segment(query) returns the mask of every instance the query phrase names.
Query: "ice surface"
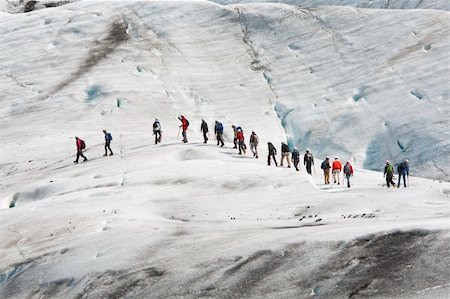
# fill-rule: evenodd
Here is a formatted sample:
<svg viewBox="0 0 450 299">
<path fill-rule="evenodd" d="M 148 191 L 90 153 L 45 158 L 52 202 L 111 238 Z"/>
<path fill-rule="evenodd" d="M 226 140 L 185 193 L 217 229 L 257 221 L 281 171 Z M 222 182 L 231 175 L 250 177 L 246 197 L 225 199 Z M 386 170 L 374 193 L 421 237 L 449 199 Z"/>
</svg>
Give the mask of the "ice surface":
<svg viewBox="0 0 450 299">
<path fill-rule="evenodd" d="M 204 1 L 92 2 L 84 1 L 22 14 L 0 14 L 0 282 L 0 298 L 152 297 L 339 298 L 372 296 L 380 298 L 444 298 L 450 291 L 448 261 L 450 187 L 447 170 L 449 155 L 448 12 L 435 10 L 377 10 L 343 7 L 306 9 L 284 4 L 244 4 L 223 6 Z M 280 143 L 287 140 L 291 146 L 298 145 L 302 154 L 309 146 L 316 158 L 316 174 L 309 176 L 302 165 L 301 171 L 266 166 L 267 142 L 272 141 L 280 153 Z M 318 166 L 325 155 L 339 155 L 342 161 L 351 160 L 356 167 L 351 190 L 335 184 L 325 186 Z M 386 159 L 397 161 L 406 157 L 411 160 L 410 188 L 386 189 L 382 173 L 366 169 L 381 169 Z M 243 127 L 247 143 L 252 129 L 260 136 L 259 160 L 232 150 L 232 123 Z M 224 122 L 226 147 L 218 148 L 213 140 L 204 146 L 200 131 L 201 117 L 212 127 L 215 119 Z M 75 135 L 86 140 L 88 162 L 74 165 Z M 188 145 L 177 139 L 180 113 L 190 120 Z M 112 131 L 114 156 L 103 157 L 103 128 Z M 162 144 L 154 146 L 151 125 L 156 116 L 162 121 Z"/>
</svg>

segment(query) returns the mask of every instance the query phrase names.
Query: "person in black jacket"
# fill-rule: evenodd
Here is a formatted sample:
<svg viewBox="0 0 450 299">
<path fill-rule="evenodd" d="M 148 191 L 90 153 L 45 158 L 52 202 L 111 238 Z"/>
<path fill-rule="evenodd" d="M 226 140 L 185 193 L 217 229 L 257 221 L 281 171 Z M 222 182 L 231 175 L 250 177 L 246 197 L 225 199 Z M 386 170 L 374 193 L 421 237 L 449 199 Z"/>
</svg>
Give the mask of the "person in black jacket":
<svg viewBox="0 0 450 299">
<path fill-rule="evenodd" d="M 304 156 L 304 165 L 306 166 L 307 172 L 311 175 L 312 173 L 311 168 L 313 164 L 314 166 L 314 159 L 312 153 L 311 154 L 308 148 Z"/>
<path fill-rule="evenodd" d="M 292 161 L 294 164 L 294 168 L 295 166 L 296 171 L 299 171 L 299 165 L 298 167 L 300 159 L 300 154 L 297 148 L 298 147 L 294 147 L 294 150 L 292 152 Z"/>
<path fill-rule="evenodd" d="M 330 184 L 330 170 L 331 168 L 330 161 L 329 157 L 325 157 L 327 158 L 322 162 L 321 167 L 324 173 L 324 183 L 326 184 Z"/>
<path fill-rule="evenodd" d="M 208 136 L 207 135 L 209 132 L 208 126 L 204 119 L 202 119 L 201 130 L 202 134 L 203 132 L 204 143 L 206 144 L 208 140 Z"/>
<path fill-rule="evenodd" d="M 156 118 L 153 124 L 153 135 L 155 135 L 155 144 L 161 143 L 161 137 L 162 139 L 161 131 L 162 133 L 161 126 L 161 125 L 158 119 L 159 118 Z"/>
<path fill-rule="evenodd" d="M 271 165 L 270 160 L 271 162 L 271 157 L 272 157 L 276 166 L 278 166 L 276 159 L 276 155 L 277 153 L 276 149 L 272 143 L 270 142 L 268 142 L 268 166 L 270 166 Z"/>
<path fill-rule="evenodd" d="M 283 164 L 283 160 L 286 159 L 288 164 L 288 168 L 290 168 L 291 167 L 290 162 L 290 151 L 288 145 L 286 143 L 282 142 L 281 145 L 281 162 L 280 164 L 282 168 Z"/>
</svg>

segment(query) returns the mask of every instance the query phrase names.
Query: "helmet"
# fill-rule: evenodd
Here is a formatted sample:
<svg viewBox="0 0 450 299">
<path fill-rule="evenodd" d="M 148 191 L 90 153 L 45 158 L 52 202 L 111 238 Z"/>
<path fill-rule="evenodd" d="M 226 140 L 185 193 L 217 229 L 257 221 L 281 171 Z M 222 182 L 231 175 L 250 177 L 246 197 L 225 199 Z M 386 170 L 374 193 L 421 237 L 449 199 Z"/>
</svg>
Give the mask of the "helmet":
<svg viewBox="0 0 450 299">
<path fill-rule="evenodd" d="M 326 155 L 326 159 L 329 159 L 328 155 L 327 157 Z"/>
<path fill-rule="evenodd" d="M 298 150 L 298 149 L 295 145 L 294 150 Z"/>
<path fill-rule="evenodd" d="M 335 160 L 338 160 L 338 157 L 336 155 Z"/>
<path fill-rule="evenodd" d="M 407 159 L 404 161 L 407 163 L 409 163 L 409 160 Z"/>
<path fill-rule="evenodd" d="M 306 152 L 309 152 L 311 150 L 308 148 L 307 147 Z"/>
<path fill-rule="evenodd" d="M 389 164 L 389 160 L 386 160 L 386 164 Z"/>
</svg>

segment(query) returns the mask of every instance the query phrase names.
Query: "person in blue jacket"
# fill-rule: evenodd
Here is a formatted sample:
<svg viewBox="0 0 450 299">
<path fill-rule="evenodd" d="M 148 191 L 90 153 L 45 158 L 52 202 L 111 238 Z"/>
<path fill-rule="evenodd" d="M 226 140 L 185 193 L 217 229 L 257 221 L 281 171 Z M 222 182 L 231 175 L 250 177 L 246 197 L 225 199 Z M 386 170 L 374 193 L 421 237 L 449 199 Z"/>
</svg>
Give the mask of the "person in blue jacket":
<svg viewBox="0 0 450 299">
<path fill-rule="evenodd" d="M 216 120 L 215 123 L 214 133 L 215 133 L 217 140 L 217 145 L 221 144 L 219 145 L 222 147 L 224 146 L 223 133 L 224 128 L 222 123 Z"/>
<path fill-rule="evenodd" d="M 403 177 L 404 187 L 407 188 L 406 179 L 407 175 L 409 178 L 409 162 L 407 159 L 399 164 L 397 168 L 398 176 L 398 183 L 397 187 L 400 188 L 401 181 L 402 175 Z"/>
</svg>

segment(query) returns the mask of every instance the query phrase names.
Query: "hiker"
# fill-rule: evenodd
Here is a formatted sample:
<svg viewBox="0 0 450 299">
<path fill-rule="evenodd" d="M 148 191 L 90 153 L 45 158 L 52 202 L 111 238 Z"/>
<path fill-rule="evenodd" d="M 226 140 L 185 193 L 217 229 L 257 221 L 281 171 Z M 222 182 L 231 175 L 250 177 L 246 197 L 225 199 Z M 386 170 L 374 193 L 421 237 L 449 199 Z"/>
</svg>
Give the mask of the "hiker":
<svg viewBox="0 0 450 299">
<path fill-rule="evenodd" d="M 237 135 L 237 129 L 235 125 L 232 125 L 232 127 L 234 134 L 234 140 L 233 138 L 234 147 L 232 148 L 237 149 L 238 142 Z"/>
<path fill-rule="evenodd" d="M 182 134 L 183 138 L 182 142 L 186 143 L 188 142 L 187 137 L 187 130 L 189 125 L 189 121 L 186 119 L 184 115 L 180 115 L 178 118 L 181 122 L 180 128 L 182 129 Z"/>
<path fill-rule="evenodd" d="M 399 164 L 397 168 L 398 176 L 399 176 L 398 181 L 397 187 L 400 188 L 402 175 L 405 189 L 407 187 L 406 180 L 407 175 L 409 180 L 409 161 L 407 160 L 405 160 Z"/>
<path fill-rule="evenodd" d="M 353 175 L 353 168 L 349 161 L 347 161 L 343 169 L 344 174 L 347 180 L 347 185 L 349 189 L 350 187 L 350 179 Z"/>
<path fill-rule="evenodd" d="M 237 136 L 239 151 L 239 155 L 243 154 L 242 153 L 246 154 L 246 146 L 245 144 L 243 131 L 241 127 L 238 127 L 237 132 Z"/>
<path fill-rule="evenodd" d="M 81 139 L 76 136 L 75 135 L 77 151 L 76 161 L 75 159 L 74 163 L 77 164 L 80 156 L 83 157 L 84 161 L 83 159 L 84 162 L 88 160 L 87 159 L 83 154 L 82 152 L 85 148 L 85 144 L 84 140 Z"/>
<path fill-rule="evenodd" d="M 304 156 L 304 165 L 306 165 L 307 172 L 311 175 L 312 173 L 311 168 L 314 164 L 314 159 L 312 154 L 309 149 L 306 149 L 306 152 Z"/>
<path fill-rule="evenodd" d="M 331 170 L 330 160 L 328 156 L 327 156 L 325 160 L 323 161 L 321 165 L 321 169 L 323 170 L 324 174 L 324 183 L 326 184 L 330 184 L 330 168 Z"/>
<path fill-rule="evenodd" d="M 105 130 L 103 130 L 104 135 L 105 139 L 105 147 L 104 145 L 105 150 L 105 154 L 102 156 L 107 156 L 107 151 L 109 148 L 110 154 L 110 156 L 114 154 L 113 153 L 110 147 L 110 144 L 112 140 L 112 135 L 108 132 Z"/>
<path fill-rule="evenodd" d="M 276 149 L 271 142 L 268 142 L 268 166 L 270 166 L 271 165 L 270 160 L 271 162 L 271 157 L 272 157 L 276 166 L 278 166 L 276 159 L 276 155 L 277 153 Z"/>
<path fill-rule="evenodd" d="M 201 131 L 203 133 L 204 143 L 206 144 L 208 140 L 208 136 L 207 135 L 209 132 L 208 126 L 205 120 L 203 119 L 202 118 Z"/>
<path fill-rule="evenodd" d="M 299 168 L 300 154 L 297 148 L 298 147 L 294 147 L 294 148 L 292 152 L 292 161 L 297 172 L 298 170 L 299 172 Z"/>
<path fill-rule="evenodd" d="M 393 180 L 394 174 L 394 169 L 393 167 L 387 159 L 386 164 L 384 170 L 384 175 L 383 175 L 386 179 L 387 188 L 390 188 L 391 183 L 392 185 L 395 189 L 395 184 Z"/>
<path fill-rule="evenodd" d="M 283 166 L 283 160 L 286 159 L 288 164 L 288 168 L 292 167 L 291 166 L 290 161 L 290 151 L 288 145 L 286 143 L 282 142 L 281 145 L 281 162 L 280 164 L 282 168 Z"/>
<path fill-rule="evenodd" d="M 334 161 L 332 164 L 332 171 L 334 182 L 335 183 L 337 182 L 339 186 L 340 184 L 340 173 L 342 170 L 342 165 L 337 156 L 336 156 Z"/>
<path fill-rule="evenodd" d="M 155 135 L 155 144 L 161 143 L 161 126 L 159 121 L 158 118 L 156 118 L 153 124 L 153 135 Z"/>
<path fill-rule="evenodd" d="M 221 144 L 219 145 L 222 147 L 224 146 L 223 133 L 223 124 L 220 122 L 216 120 L 215 122 L 215 126 L 214 130 L 216 137 L 217 141 L 217 145 Z"/>
<path fill-rule="evenodd" d="M 259 142 L 259 138 L 258 137 L 254 131 L 252 131 L 252 133 L 250 137 L 250 143 L 249 141 L 251 152 L 252 150 L 253 156 L 253 157 L 258 158 L 258 154 L 257 147 Z"/>
</svg>

